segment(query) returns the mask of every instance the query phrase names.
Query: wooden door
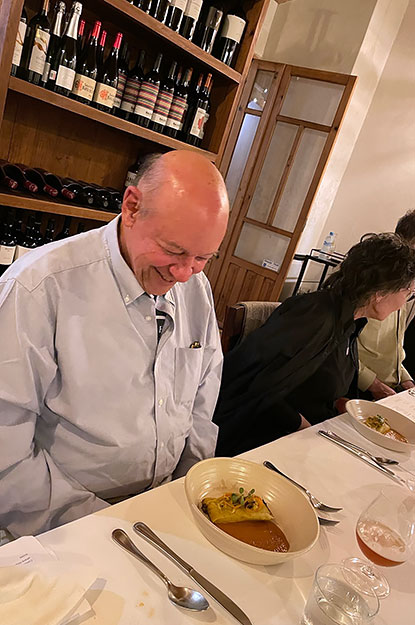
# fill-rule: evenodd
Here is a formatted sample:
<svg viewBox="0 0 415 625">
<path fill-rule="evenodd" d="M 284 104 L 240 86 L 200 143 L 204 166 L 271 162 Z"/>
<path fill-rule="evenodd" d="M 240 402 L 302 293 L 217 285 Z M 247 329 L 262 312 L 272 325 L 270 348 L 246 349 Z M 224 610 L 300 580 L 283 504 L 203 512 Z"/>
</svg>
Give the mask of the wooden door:
<svg viewBox="0 0 415 625">
<path fill-rule="evenodd" d="M 262 300 L 277 301 L 329 156 L 353 89 L 355 77 L 346 75 L 255 60 L 251 68 L 221 165 L 222 172 L 225 176 L 231 205 L 231 215 L 228 233 L 221 250 L 222 258 L 211 263 L 208 272 L 214 291 L 219 321 L 223 319 L 226 306 L 245 300 Z"/>
</svg>

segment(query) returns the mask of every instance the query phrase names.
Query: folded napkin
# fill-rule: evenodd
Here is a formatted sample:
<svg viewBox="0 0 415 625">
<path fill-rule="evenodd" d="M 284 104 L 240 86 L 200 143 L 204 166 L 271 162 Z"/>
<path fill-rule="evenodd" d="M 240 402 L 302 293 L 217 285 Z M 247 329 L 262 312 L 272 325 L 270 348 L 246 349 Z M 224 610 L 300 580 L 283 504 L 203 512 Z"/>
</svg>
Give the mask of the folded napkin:
<svg viewBox="0 0 415 625">
<path fill-rule="evenodd" d="M 90 567 L 74 562 L 57 561 L 53 553 L 46 551 L 34 537 L 24 537 L 0 548 L 0 625 L 68 625 L 73 619 L 90 611 L 91 607 L 84 598 L 85 593 L 97 577 Z"/>
</svg>

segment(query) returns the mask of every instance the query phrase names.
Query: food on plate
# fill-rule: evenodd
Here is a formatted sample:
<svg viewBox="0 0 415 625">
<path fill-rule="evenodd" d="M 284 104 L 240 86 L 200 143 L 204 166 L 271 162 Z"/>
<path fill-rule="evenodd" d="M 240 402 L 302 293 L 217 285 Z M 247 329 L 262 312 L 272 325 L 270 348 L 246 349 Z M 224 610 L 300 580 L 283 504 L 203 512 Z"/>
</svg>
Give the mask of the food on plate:
<svg viewBox="0 0 415 625">
<path fill-rule="evenodd" d="M 282 531 L 275 522 L 274 518 L 265 501 L 260 497 L 254 494 L 254 488 L 245 494 L 244 488 L 240 488 L 238 493 L 232 493 L 228 492 L 216 498 L 204 497 L 201 503 L 201 509 L 218 528 L 238 539 L 253 546 L 272 551 L 285 552 L 289 550 L 289 542 Z"/>
<path fill-rule="evenodd" d="M 386 418 L 379 415 L 376 415 L 367 417 L 364 421 L 364 424 L 370 428 L 375 430 L 381 434 L 394 439 L 405 443 L 409 442 L 407 438 L 395 430 L 391 428 Z"/>
</svg>

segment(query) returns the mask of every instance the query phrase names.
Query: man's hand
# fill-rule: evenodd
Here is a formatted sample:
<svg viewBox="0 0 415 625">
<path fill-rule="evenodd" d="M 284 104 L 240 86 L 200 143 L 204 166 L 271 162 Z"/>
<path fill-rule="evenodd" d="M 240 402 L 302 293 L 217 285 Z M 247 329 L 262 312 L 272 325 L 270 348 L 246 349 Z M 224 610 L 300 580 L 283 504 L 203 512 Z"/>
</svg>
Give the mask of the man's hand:
<svg viewBox="0 0 415 625">
<path fill-rule="evenodd" d="M 301 419 L 301 421 L 300 426 L 297 431 L 310 427 L 311 427 L 311 425 L 300 413 Z"/>
<path fill-rule="evenodd" d="M 346 411 L 346 403 L 351 399 L 346 397 L 341 397 L 334 401 L 334 406 L 338 414 L 344 414 Z"/>
<path fill-rule="evenodd" d="M 401 387 L 405 390 L 407 390 L 415 387 L 415 384 L 413 380 L 408 380 L 406 381 L 401 383 Z"/>
<path fill-rule="evenodd" d="M 382 382 L 377 378 L 375 378 L 374 382 L 369 386 L 367 390 L 370 391 L 374 399 L 377 400 L 396 394 L 394 390 L 390 387 Z"/>
</svg>

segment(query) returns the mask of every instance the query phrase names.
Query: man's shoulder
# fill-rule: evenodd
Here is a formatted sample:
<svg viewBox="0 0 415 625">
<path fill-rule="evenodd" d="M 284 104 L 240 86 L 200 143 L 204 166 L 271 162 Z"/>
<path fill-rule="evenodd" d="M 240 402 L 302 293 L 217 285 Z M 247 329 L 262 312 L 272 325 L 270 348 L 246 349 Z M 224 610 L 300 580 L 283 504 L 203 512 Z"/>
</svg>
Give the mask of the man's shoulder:
<svg viewBox="0 0 415 625">
<path fill-rule="evenodd" d="M 12 265 L 4 275 L 2 279 L 13 279 L 17 281 L 29 291 L 36 289 L 44 280 L 51 276 L 56 276 L 60 274 L 106 260 L 108 256 L 105 248 L 102 229 L 100 228 L 67 238 L 61 241 L 53 242 L 32 250 L 16 261 Z"/>
<path fill-rule="evenodd" d="M 213 304 L 213 298 L 210 283 L 206 275 L 202 271 L 201 273 L 195 274 L 185 283 L 176 283 L 172 290 L 174 294 L 174 296 L 183 300 L 188 304 L 192 302 L 205 302 L 206 306 L 211 307 Z"/>
</svg>

